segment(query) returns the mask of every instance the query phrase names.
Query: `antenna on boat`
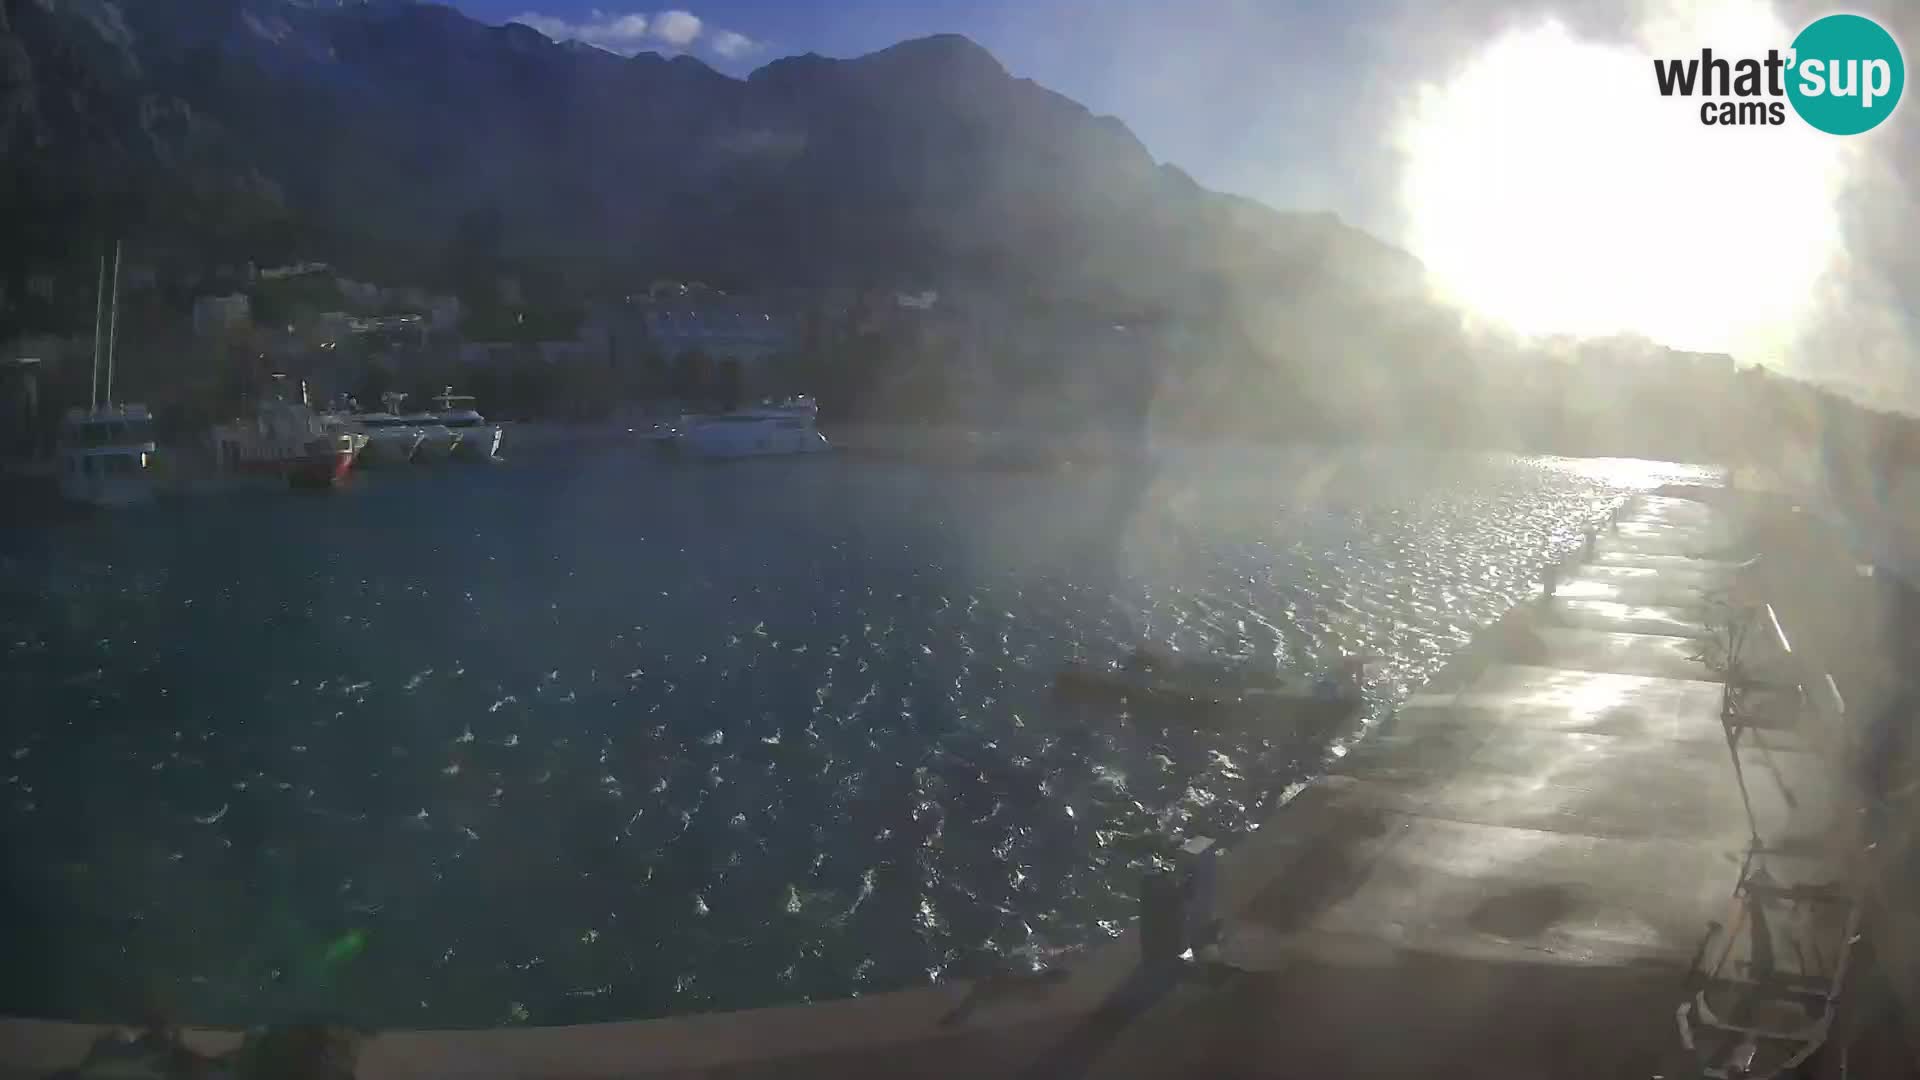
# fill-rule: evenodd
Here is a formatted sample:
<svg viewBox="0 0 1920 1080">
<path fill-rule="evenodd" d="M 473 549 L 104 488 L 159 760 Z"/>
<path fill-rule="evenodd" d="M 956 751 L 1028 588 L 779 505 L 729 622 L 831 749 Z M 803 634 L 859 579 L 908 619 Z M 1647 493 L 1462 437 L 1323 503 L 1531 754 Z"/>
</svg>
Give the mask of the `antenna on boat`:
<svg viewBox="0 0 1920 1080">
<path fill-rule="evenodd" d="M 118 273 L 120 268 L 121 244 L 116 238 L 114 253 L 107 353 L 106 402 L 110 409 L 113 398 L 113 377 L 115 352 L 117 341 Z"/>
<path fill-rule="evenodd" d="M 104 319 L 106 299 L 106 261 L 103 254 L 98 260 L 98 270 L 96 292 L 96 317 L 93 338 L 93 351 L 90 387 L 90 413 L 98 408 L 99 374 L 101 355 L 101 325 Z"/>
</svg>

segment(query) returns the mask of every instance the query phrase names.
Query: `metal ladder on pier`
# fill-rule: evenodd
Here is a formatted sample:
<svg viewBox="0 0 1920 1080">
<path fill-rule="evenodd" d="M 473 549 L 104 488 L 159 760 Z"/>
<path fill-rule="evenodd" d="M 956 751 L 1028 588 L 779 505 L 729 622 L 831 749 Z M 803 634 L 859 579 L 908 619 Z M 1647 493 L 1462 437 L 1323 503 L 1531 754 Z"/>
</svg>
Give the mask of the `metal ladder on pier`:
<svg viewBox="0 0 1920 1080">
<path fill-rule="evenodd" d="M 1813 851 L 1769 838 L 1756 815 L 1742 748 L 1767 753 L 1769 732 L 1792 738 L 1844 777 L 1867 751 L 1859 718 L 1851 714 L 1834 678 L 1792 647 L 1771 604 L 1742 602 L 1737 595 L 1716 598 L 1723 679 L 1722 723 L 1751 834 L 1724 921 L 1711 928 L 1696 957 L 1684 1000 L 1675 1012 L 1681 1044 L 1704 1078 L 1847 1076 L 1850 1044 L 1859 1027 L 1845 1022 L 1860 998 L 1855 956 L 1869 924 L 1876 930 L 1876 945 L 1917 960 L 1912 935 L 1902 932 L 1901 905 L 1888 902 L 1888 871 L 1915 855 L 1915 816 L 1920 810 L 1920 782 L 1889 793 L 1862 790 L 1840 800 L 1843 824 L 1830 850 Z M 1756 645 L 1774 650 L 1794 678 L 1772 685 L 1752 678 L 1744 659 Z M 1898 1001 L 1912 1046 L 1917 1014 L 1911 999 Z"/>
</svg>

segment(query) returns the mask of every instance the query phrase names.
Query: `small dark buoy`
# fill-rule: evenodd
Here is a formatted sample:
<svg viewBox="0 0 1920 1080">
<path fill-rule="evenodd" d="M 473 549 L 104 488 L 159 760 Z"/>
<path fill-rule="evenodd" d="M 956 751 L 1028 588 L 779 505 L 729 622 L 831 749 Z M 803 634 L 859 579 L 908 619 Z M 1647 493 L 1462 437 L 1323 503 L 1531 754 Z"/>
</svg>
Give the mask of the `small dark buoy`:
<svg viewBox="0 0 1920 1080">
<path fill-rule="evenodd" d="M 1143 877 L 1140 901 L 1140 942 L 1142 967 L 1153 977 L 1164 977 L 1179 969 L 1182 955 L 1188 948 L 1185 905 L 1180 884 L 1173 874 L 1155 871 Z"/>
<path fill-rule="evenodd" d="M 1556 593 L 1560 569 L 1557 564 L 1550 564 L 1542 571 L 1542 582 L 1545 596 L 1551 599 Z"/>
<path fill-rule="evenodd" d="M 1218 921 L 1215 915 L 1217 888 L 1218 847 L 1212 837 L 1197 836 L 1181 845 L 1179 861 L 1186 918 L 1186 937 L 1188 945 L 1196 949 L 1216 942 L 1218 934 Z"/>
</svg>

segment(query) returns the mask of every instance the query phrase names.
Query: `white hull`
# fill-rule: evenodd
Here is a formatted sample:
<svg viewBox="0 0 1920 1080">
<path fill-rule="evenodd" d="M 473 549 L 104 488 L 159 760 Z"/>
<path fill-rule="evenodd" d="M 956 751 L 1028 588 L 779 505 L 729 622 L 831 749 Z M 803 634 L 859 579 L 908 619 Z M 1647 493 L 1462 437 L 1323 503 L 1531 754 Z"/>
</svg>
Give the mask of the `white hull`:
<svg viewBox="0 0 1920 1080">
<path fill-rule="evenodd" d="M 489 461 L 497 454 L 502 441 L 502 428 L 492 425 L 454 429 L 458 439 L 452 451 L 454 457 L 469 461 Z"/>
<path fill-rule="evenodd" d="M 724 460 L 754 457 L 804 455 L 831 451 L 831 445 L 815 426 L 816 409 L 811 399 L 799 399 L 791 403 L 752 408 L 718 416 L 686 418 L 673 438 L 673 448 L 683 455 L 708 460 Z"/>
<path fill-rule="evenodd" d="M 748 433 L 714 430 L 697 426 L 682 435 L 679 441 L 683 452 L 699 458 L 721 460 L 756 457 L 802 455 L 828 452 L 833 448 L 819 431 L 792 432 L 760 431 Z"/>
<path fill-rule="evenodd" d="M 413 460 L 420 462 L 438 461 L 445 460 L 452 455 L 460 440 L 456 433 L 445 428 L 424 428 L 422 439 L 417 446 Z"/>
<path fill-rule="evenodd" d="M 100 507 L 121 507 L 147 502 L 153 498 L 155 485 L 150 468 L 157 447 L 150 437 L 150 419 L 144 405 L 109 406 L 69 411 L 62 423 L 55 463 L 55 474 L 61 496 L 71 502 Z"/>
<path fill-rule="evenodd" d="M 473 408 L 473 397 L 466 395 L 455 395 L 450 387 L 435 399 L 437 420 L 456 438 L 451 450 L 452 456 L 462 460 L 480 462 L 491 461 L 497 452 L 502 438 L 501 430 L 498 425 L 487 423 L 484 417 Z"/>
<path fill-rule="evenodd" d="M 361 458 L 369 464 L 404 464 L 413 460 L 425 436 L 421 432 L 409 430 L 383 430 L 369 436 L 369 440 L 360 452 Z"/>
</svg>

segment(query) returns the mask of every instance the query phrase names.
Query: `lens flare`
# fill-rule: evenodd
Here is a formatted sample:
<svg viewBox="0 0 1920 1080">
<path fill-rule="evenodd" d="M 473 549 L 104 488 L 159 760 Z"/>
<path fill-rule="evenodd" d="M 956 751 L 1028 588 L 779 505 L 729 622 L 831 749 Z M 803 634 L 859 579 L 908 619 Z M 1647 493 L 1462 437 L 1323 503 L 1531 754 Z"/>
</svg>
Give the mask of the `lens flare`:
<svg viewBox="0 0 1920 1080">
<path fill-rule="evenodd" d="M 1704 44 L 1731 57 L 1757 56 L 1792 42 L 1792 31 L 1763 4 L 1737 2 L 1656 12 L 1641 20 L 1637 41 L 1590 42 L 1554 20 L 1514 29 L 1491 41 L 1441 83 L 1422 86 L 1403 113 L 1398 133 L 1410 244 L 1455 303 L 1523 335 L 1640 335 L 1672 347 L 1771 360 L 1791 342 L 1819 279 L 1840 255 L 1839 197 L 1847 165 L 1845 141 L 1811 130 L 1788 110 L 1784 126 L 1703 126 L 1700 98 L 1660 96 L 1652 70 L 1654 57 L 1697 55 Z"/>
</svg>

